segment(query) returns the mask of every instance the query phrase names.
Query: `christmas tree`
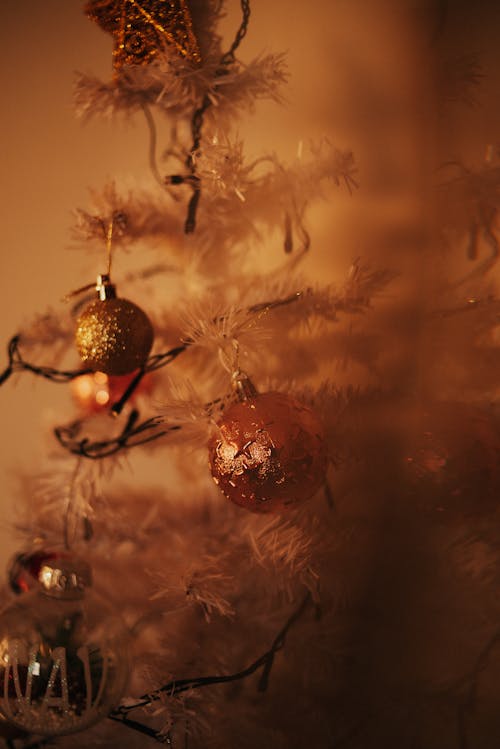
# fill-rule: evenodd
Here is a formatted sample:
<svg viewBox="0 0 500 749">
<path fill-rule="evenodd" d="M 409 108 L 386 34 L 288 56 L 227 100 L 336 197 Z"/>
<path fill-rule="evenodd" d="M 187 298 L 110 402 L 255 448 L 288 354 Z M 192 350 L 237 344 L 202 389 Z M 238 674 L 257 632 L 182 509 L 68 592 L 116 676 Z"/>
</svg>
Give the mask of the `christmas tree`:
<svg viewBox="0 0 500 749">
<path fill-rule="evenodd" d="M 498 302 L 497 294 L 498 114 L 493 103 L 499 63 L 494 37 L 500 13 L 487 5 L 381 2 L 295 4 L 209 0 L 90 0 L 65 6 L 24 2 L 5 11 L 5 76 L 14 107 L 3 141 L 17 144 L 6 156 L 6 241 L 10 239 L 3 333 L 8 346 L 1 381 L 6 423 L 5 482 L 5 606 L 0 616 L 0 735 L 10 749 L 47 746 L 300 747 L 494 747 L 500 735 L 496 583 L 500 574 L 498 511 L 500 424 L 496 401 Z M 54 197 L 74 207 L 69 235 L 58 226 L 60 248 L 42 248 L 28 269 L 16 253 L 23 237 L 34 245 L 52 217 L 45 201 Z M 59 136 L 62 102 L 50 100 L 50 74 L 69 90 L 73 58 L 77 68 L 73 106 L 86 127 L 72 130 L 69 145 Z M 15 51 L 23 34 L 28 41 L 22 62 Z M 39 173 L 45 154 L 53 174 Z M 69 158 L 68 188 L 62 158 Z M 39 210 L 33 192 L 44 190 Z M 94 185 L 86 196 L 81 177 Z M 19 313 L 12 302 L 26 295 Z"/>
</svg>

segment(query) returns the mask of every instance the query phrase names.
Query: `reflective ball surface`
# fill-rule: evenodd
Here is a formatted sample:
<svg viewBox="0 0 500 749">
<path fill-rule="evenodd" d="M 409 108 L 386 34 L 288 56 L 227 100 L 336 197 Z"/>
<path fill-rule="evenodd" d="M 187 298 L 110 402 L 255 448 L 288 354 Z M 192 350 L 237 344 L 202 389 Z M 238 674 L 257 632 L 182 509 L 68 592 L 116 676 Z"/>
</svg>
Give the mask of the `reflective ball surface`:
<svg viewBox="0 0 500 749">
<path fill-rule="evenodd" d="M 225 411 L 216 431 L 209 443 L 209 460 L 213 478 L 226 497 L 236 504 L 250 511 L 259 512 L 281 511 L 311 497 L 325 481 L 327 465 L 327 454 L 323 427 L 311 409 L 286 394 L 275 392 L 270 392 L 256 395 L 231 406 Z"/>
</svg>

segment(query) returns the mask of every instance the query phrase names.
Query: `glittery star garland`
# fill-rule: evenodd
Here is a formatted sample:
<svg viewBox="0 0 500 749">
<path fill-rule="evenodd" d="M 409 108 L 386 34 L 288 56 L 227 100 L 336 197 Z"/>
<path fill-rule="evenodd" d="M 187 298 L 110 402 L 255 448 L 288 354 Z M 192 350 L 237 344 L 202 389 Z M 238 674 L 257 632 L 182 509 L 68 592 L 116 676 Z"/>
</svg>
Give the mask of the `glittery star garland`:
<svg viewBox="0 0 500 749">
<path fill-rule="evenodd" d="M 171 46 L 184 58 L 193 63 L 199 64 L 201 60 L 198 44 L 193 32 L 191 15 L 185 0 L 120 0 L 90 0 L 85 7 L 86 15 L 105 31 L 112 34 L 115 40 L 113 55 L 115 71 L 119 71 L 123 65 L 144 65 L 150 63 L 162 47 Z"/>
</svg>

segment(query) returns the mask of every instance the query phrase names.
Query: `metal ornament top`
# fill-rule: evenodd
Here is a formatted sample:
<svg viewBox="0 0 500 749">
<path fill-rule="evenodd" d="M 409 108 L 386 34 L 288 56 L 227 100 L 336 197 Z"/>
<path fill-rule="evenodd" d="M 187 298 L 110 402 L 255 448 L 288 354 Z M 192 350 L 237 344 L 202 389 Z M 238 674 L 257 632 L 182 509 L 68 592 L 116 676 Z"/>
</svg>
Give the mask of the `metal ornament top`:
<svg viewBox="0 0 500 749">
<path fill-rule="evenodd" d="M 86 589 L 91 586 L 92 578 L 90 566 L 84 560 L 70 554 L 66 554 L 52 560 L 46 560 L 42 565 L 38 574 L 38 579 L 43 592 L 53 597 L 65 599 L 72 599 L 82 597 Z"/>
<path fill-rule="evenodd" d="M 95 288 L 97 293 L 97 297 L 100 301 L 104 301 L 108 299 L 112 299 L 116 298 L 116 289 L 115 285 L 111 283 L 109 274 L 101 274 L 97 276 L 97 280 Z"/>
<path fill-rule="evenodd" d="M 119 71 L 123 65 L 144 65 L 150 63 L 162 48 L 168 46 L 173 47 L 184 59 L 199 65 L 201 58 L 198 43 L 193 31 L 191 14 L 185 0 L 89 0 L 84 8 L 87 16 L 94 21 L 105 31 L 112 34 L 115 40 L 113 55 L 115 73 Z"/>
</svg>

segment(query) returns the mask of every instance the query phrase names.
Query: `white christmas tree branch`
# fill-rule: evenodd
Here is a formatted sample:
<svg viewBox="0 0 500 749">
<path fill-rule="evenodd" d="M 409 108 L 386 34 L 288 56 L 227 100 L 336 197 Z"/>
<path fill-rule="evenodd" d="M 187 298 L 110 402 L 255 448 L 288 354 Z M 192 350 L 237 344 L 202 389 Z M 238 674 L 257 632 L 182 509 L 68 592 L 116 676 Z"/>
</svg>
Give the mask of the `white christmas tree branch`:
<svg viewBox="0 0 500 749">
<path fill-rule="evenodd" d="M 275 638 L 269 650 L 244 669 L 233 674 L 198 677 L 187 679 L 177 679 L 169 682 L 153 692 L 143 695 L 135 703 L 122 705 L 109 715 L 110 719 L 119 722 L 128 727 L 162 741 L 157 732 L 144 724 L 129 718 L 129 713 L 137 709 L 145 708 L 161 698 L 163 694 L 173 697 L 184 692 L 189 692 L 199 688 L 242 680 L 250 676 L 262 668 L 262 672 L 258 684 L 258 691 L 266 691 L 274 661 L 276 655 L 285 645 L 288 633 L 292 627 L 302 616 L 312 601 L 311 596 L 308 592 L 298 607 L 290 616 Z"/>
</svg>

